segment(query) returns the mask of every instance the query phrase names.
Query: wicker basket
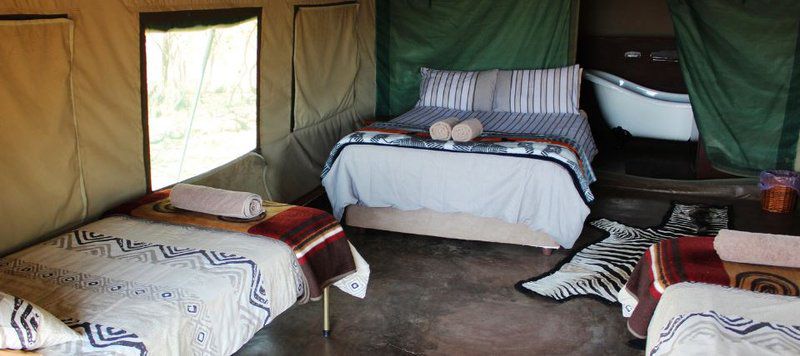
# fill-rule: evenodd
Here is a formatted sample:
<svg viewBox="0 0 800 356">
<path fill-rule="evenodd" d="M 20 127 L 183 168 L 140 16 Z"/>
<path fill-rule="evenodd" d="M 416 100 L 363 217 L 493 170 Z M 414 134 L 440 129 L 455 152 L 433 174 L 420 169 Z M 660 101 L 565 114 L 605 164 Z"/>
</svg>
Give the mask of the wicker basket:
<svg viewBox="0 0 800 356">
<path fill-rule="evenodd" d="M 778 213 L 791 213 L 795 208 L 797 197 L 795 190 L 789 187 L 781 186 L 775 186 L 775 187 L 762 191 L 761 200 L 762 209 L 769 212 Z"/>
</svg>

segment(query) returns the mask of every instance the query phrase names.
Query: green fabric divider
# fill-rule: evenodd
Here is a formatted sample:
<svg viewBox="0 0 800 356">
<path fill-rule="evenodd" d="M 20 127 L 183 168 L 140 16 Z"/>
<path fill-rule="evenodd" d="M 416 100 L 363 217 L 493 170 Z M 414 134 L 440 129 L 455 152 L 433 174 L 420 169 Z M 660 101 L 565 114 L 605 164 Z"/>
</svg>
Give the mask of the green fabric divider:
<svg viewBox="0 0 800 356">
<path fill-rule="evenodd" d="M 376 111 L 377 115 L 397 115 L 413 107 L 419 97 L 420 67 L 453 70 L 475 70 L 496 69 L 549 68 L 574 64 L 577 33 L 578 0 L 376 0 L 377 102 Z"/>
<path fill-rule="evenodd" d="M 677 38 L 681 68 L 686 81 L 695 116 L 709 159 L 716 168 L 733 174 L 752 175 L 763 169 L 793 169 L 800 126 L 800 66 L 798 42 L 800 19 L 800 2 L 793 0 L 668 0 Z"/>
<path fill-rule="evenodd" d="M 375 111 L 377 115 L 388 115 L 392 112 L 389 107 L 390 75 L 389 57 L 390 39 L 390 22 L 391 11 L 390 0 L 376 0 L 376 106 Z"/>
</svg>

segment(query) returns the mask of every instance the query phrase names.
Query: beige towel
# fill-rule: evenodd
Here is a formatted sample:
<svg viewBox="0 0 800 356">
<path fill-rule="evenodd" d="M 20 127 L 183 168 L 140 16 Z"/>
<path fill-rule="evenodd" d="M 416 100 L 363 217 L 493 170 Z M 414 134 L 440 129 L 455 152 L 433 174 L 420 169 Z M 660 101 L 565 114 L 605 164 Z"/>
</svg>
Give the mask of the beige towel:
<svg viewBox="0 0 800 356">
<path fill-rule="evenodd" d="M 172 206 L 182 209 L 210 214 L 213 215 L 248 219 L 256 217 L 263 212 L 262 199 L 259 195 L 247 192 L 231 191 L 208 187 L 188 184 L 177 184 L 172 189 L 170 195 L 170 199 Z"/>
<path fill-rule="evenodd" d="M 457 117 L 449 117 L 444 119 L 437 121 L 429 127 L 429 131 L 431 138 L 435 140 L 450 140 L 453 126 L 457 124 L 459 120 Z"/>
<path fill-rule="evenodd" d="M 730 230 L 723 229 L 719 232 L 714 242 L 714 248 L 722 260 L 731 262 L 786 267 L 800 268 L 800 236 L 781 235 Z"/>
<path fill-rule="evenodd" d="M 464 142 L 469 141 L 478 136 L 483 132 L 483 125 L 478 119 L 474 118 L 469 119 L 465 120 L 454 126 L 451 134 L 454 141 L 460 142 Z"/>
</svg>

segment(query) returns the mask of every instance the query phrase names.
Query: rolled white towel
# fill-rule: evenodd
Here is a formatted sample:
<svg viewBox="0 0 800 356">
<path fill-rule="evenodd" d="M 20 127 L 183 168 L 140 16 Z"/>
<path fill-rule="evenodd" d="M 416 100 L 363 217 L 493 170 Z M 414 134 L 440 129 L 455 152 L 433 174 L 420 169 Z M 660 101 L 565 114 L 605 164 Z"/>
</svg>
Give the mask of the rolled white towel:
<svg viewBox="0 0 800 356">
<path fill-rule="evenodd" d="M 247 192 L 232 191 L 202 186 L 187 184 L 177 184 L 172 189 L 170 195 L 170 199 L 172 206 L 182 209 L 210 214 L 214 215 L 247 219 L 254 218 L 264 212 L 262 204 L 262 199 L 259 195 Z"/>
<path fill-rule="evenodd" d="M 483 131 L 483 125 L 478 119 L 474 118 L 470 118 L 459 123 L 453 127 L 451 135 L 453 140 L 459 142 L 464 142 L 469 141 L 479 136 Z"/>
<path fill-rule="evenodd" d="M 450 140 L 451 136 L 451 132 L 454 126 L 458 123 L 459 119 L 456 117 L 449 117 L 444 119 L 437 121 L 430 126 L 429 131 L 431 138 L 435 140 Z"/>
<path fill-rule="evenodd" d="M 761 233 L 756 233 L 723 229 L 719 232 L 714 241 L 714 248 L 722 260 L 727 261 L 741 263 L 787 267 L 800 268 L 800 236 L 781 235 Z"/>
</svg>

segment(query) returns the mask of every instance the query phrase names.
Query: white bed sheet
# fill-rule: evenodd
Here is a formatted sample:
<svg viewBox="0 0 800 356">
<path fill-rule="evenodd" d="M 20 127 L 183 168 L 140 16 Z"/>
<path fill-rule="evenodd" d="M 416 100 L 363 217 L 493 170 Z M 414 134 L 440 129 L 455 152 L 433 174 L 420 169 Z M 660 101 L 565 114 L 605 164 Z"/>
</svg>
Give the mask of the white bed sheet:
<svg viewBox="0 0 800 356">
<path fill-rule="evenodd" d="M 408 148 L 367 145 L 352 145 L 345 147 L 322 182 L 332 204 L 335 217 L 341 219 L 347 206 L 354 204 L 370 207 L 390 207 L 402 210 L 414 210 L 424 208 L 446 213 L 461 212 L 483 217 L 492 217 L 511 223 L 521 223 L 536 231 L 544 232 L 565 248 L 571 248 L 579 236 L 589 211 L 575 186 L 569 173 L 562 167 L 552 162 L 518 157 L 427 150 Z"/>
<path fill-rule="evenodd" d="M 280 241 L 239 234 L 157 223 L 124 217 L 110 217 L 85 226 L 46 242 L 0 259 L 0 289 L 41 306 L 82 334 L 84 340 L 39 350 L 46 355 L 100 354 L 139 355 L 184 355 L 193 354 L 224 355 L 234 353 L 260 329 L 294 304 L 303 290 L 301 270 L 292 250 Z"/>
</svg>

